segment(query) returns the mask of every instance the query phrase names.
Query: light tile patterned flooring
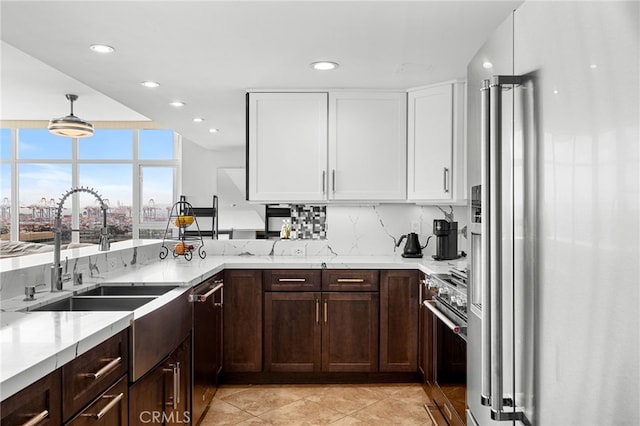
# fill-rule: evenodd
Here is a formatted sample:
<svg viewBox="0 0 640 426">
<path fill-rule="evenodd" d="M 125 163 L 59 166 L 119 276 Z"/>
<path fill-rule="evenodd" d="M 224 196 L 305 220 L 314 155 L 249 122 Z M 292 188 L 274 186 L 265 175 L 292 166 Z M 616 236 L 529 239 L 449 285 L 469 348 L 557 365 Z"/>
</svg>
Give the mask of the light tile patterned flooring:
<svg viewBox="0 0 640 426">
<path fill-rule="evenodd" d="M 373 425 L 432 425 L 424 406 L 428 398 L 421 385 L 417 384 L 343 385 L 225 385 L 218 390 L 201 425 L 205 426 L 262 424 L 267 425 Z"/>
</svg>

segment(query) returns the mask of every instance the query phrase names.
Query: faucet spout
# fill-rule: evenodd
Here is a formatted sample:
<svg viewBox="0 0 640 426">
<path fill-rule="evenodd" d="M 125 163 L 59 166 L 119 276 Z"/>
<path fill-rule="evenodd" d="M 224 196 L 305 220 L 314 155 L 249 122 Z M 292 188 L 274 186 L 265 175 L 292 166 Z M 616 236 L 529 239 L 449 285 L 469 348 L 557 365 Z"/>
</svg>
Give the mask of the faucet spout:
<svg viewBox="0 0 640 426">
<path fill-rule="evenodd" d="M 103 225 L 101 232 L 99 243 L 99 251 L 108 251 L 110 247 L 107 224 L 107 213 L 108 207 L 101 196 L 92 188 L 79 187 L 72 188 L 63 194 L 57 206 L 56 215 L 54 225 L 54 252 L 53 267 L 51 285 L 51 292 L 63 290 L 62 269 L 60 258 L 61 244 L 62 220 L 62 208 L 66 199 L 75 192 L 85 192 L 94 196 L 100 203 L 103 214 Z"/>
</svg>

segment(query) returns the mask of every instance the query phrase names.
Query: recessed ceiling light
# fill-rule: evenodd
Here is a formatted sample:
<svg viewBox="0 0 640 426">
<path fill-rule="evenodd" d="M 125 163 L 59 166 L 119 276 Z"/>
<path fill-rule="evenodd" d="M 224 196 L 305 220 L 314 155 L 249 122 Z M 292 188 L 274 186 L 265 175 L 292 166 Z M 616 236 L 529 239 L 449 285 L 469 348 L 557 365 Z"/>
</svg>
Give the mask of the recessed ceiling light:
<svg viewBox="0 0 640 426">
<path fill-rule="evenodd" d="M 338 63 L 330 61 L 316 61 L 318 62 L 314 62 L 310 65 L 315 69 L 324 71 L 325 70 L 332 70 L 338 67 L 339 65 Z"/>
<path fill-rule="evenodd" d="M 215 128 L 210 128 L 209 131 L 211 133 L 216 133 L 220 130 Z"/>
<path fill-rule="evenodd" d="M 599 66 L 596 64 L 591 64 L 590 67 L 591 69 L 595 69 Z"/>
<path fill-rule="evenodd" d="M 91 46 L 90 44 L 90 49 L 98 53 L 111 53 L 115 51 L 116 50 L 112 47 L 107 45 L 99 44 L 92 44 Z"/>
<path fill-rule="evenodd" d="M 145 87 L 150 88 L 156 88 L 160 86 L 160 84 L 154 81 L 142 81 L 140 84 Z"/>
<path fill-rule="evenodd" d="M 200 117 L 195 117 L 193 120 L 194 122 L 199 123 L 204 121 L 204 118 Z"/>
<path fill-rule="evenodd" d="M 174 101 L 169 104 L 172 106 L 177 107 L 181 107 L 185 105 L 185 103 L 180 101 Z"/>
<path fill-rule="evenodd" d="M 484 61 L 482 65 L 484 69 L 489 69 L 493 67 L 493 64 L 491 62 L 487 61 Z"/>
</svg>

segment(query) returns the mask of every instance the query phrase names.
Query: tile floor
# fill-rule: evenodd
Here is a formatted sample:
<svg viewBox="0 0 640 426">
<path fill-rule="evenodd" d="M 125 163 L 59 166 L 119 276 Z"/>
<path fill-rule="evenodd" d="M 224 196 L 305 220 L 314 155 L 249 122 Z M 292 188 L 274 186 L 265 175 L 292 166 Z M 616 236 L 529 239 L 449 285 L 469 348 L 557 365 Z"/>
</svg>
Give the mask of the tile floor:
<svg viewBox="0 0 640 426">
<path fill-rule="evenodd" d="M 274 425 L 386 425 L 432 425 L 424 406 L 428 398 L 420 384 L 381 384 L 379 385 L 226 385 L 221 387 L 212 401 L 208 411 L 201 424 L 202 426 L 267 424 Z"/>
</svg>

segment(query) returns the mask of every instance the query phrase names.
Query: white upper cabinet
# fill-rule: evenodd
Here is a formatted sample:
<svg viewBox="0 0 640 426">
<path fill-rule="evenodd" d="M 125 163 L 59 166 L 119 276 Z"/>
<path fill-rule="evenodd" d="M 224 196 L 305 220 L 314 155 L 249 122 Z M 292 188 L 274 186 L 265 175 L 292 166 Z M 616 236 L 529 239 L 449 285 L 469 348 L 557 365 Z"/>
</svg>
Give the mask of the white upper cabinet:
<svg viewBox="0 0 640 426">
<path fill-rule="evenodd" d="M 406 197 L 406 93 L 390 92 L 329 92 L 329 164 L 328 168 L 329 186 L 329 200 L 392 201 L 404 201 Z"/>
<path fill-rule="evenodd" d="M 341 92 L 319 93 L 282 93 L 266 92 L 248 94 L 248 174 L 249 200 L 265 202 L 388 201 L 404 201 L 406 197 L 406 92 Z"/>
<path fill-rule="evenodd" d="M 248 99 L 248 184 L 250 201 L 278 202 L 317 201 L 326 200 L 327 134 L 327 93 L 249 93 Z"/>
<path fill-rule="evenodd" d="M 466 200 L 465 175 L 466 171 L 464 145 L 464 98 L 465 84 L 461 82 L 450 82 L 408 91 L 408 126 L 407 197 L 409 201 L 433 203 L 443 202 L 454 203 L 462 203 Z"/>
</svg>

